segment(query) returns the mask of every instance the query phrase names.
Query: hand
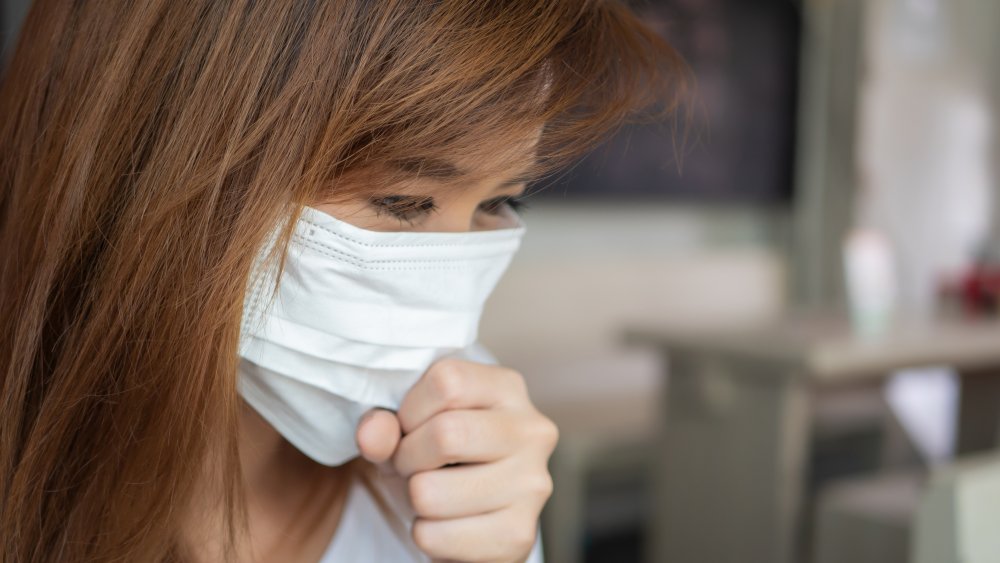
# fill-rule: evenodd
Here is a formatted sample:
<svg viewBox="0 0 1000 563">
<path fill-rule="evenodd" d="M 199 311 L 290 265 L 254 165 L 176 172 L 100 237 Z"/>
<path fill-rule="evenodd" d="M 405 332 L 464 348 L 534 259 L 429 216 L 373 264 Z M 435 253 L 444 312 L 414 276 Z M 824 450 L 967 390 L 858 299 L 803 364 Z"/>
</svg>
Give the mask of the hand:
<svg viewBox="0 0 1000 563">
<path fill-rule="evenodd" d="M 502 562 L 524 561 L 534 544 L 539 513 L 553 490 L 546 464 L 559 436 L 556 426 L 532 406 L 522 376 L 512 369 L 449 358 L 434 363 L 405 397 L 397 414 L 382 410 L 372 411 L 359 425 L 356 437 L 363 456 L 374 463 L 390 462 L 398 474 L 408 479 L 409 498 L 418 516 L 413 528 L 413 539 L 420 549 L 435 559 Z"/>
</svg>

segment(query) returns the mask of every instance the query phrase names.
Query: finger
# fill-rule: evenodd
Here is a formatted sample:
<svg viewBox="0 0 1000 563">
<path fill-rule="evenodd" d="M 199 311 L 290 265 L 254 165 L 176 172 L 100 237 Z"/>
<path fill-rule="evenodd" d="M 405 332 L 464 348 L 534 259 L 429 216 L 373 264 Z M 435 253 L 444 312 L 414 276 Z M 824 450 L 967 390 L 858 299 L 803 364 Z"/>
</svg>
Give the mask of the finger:
<svg viewBox="0 0 1000 563">
<path fill-rule="evenodd" d="M 487 408 L 502 405 L 518 404 L 527 400 L 527 393 L 523 379 L 519 373 L 508 368 L 471 362 L 455 358 L 447 358 L 434 362 L 404 397 L 397 414 L 404 434 L 411 432 L 437 413 L 445 410 Z"/>
<path fill-rule="evenodd" d="M 419 517 L 434 519 L 450 519 L 488 513 L 509 507 L 519 501 L 530 501 L 542 505 L 552 493 L 552 479 L 544 467 L 522 470 L 512 462 L 490 464 L 472 464 L 421 472 L 410 477 L 407 484 L 411 504 Z"/>
<path fill-rule="evenodd" d="M 506 457 L 518 451 L 518 436 L 522 435 L 520 427 L 523 421 L 507 411 L 478 409 L 474 410 L 453 410 L 437 414 L 424 424 L 402 438 L 393 457 L 393 465 L 399 474 L 407 477 L 418 472 L 436 469 L 452 463 L 492 462 Z"/>
<path fill-rule="evenodd" d="M 537 538 L 537 521 L 534 512 L 505 509 L 497 511 L 463 518 L 439 520 L 419 518 L 415 521 L 411 533 L 416 546 L 432 558 L 465 561 L 505 561 L 524 557 L 529 553 Z"/>
<path fill-rule="evenodd" d="M 401 436 L 401 431 L 398 419 L 395 414 L 390 411 L 382 409 L 373 409 L 364 415 L 358 425 L 356 432 L 356 440 L 362 457 L 373 463 L 379 464 L 388 461 L 396 450 L 400 442 Z"/>
</svg>

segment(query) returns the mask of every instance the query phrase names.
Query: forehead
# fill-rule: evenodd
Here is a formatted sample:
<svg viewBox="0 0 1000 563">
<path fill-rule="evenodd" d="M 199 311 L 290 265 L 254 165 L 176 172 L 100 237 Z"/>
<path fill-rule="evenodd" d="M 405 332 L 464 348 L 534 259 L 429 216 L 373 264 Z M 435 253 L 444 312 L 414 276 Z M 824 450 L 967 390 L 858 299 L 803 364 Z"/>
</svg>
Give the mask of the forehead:
<svg viewBox="0 0 1000 563">
<path fill-rule="evenodd" d="M 530 137 L 515 143 L 508 143 L 501 146 L 484 146 L 472 154 L 424 155 L 413 155 L 392 160 L 379 167 L 382 172 L 399 181 L 425 183 L 432 182 L 444 188 L 451 186 L 461 186 L 485 181 L 500 182 L 525 178 L 531 174 L 536 164 L 536 152 L 541 130 L 533 131 Z"/>
<path fill-rule="evenodd" d="M 455 189 L 460 190 L 474 184 L 485 182 L 497 184 L 529 181 L 536 162 L 536 152 L 543 128 L 538 127 L 516 142 L 501 144 L 504 146 L 479 146 L 474 154 L 412 154 L 347 170 L 336 180 L 336 187 L 324 196 L 333 201 L 352 198 L 361 195 L 373 195 L 389 191 L 400 193 L 428 193 L 428 190 L 442 193 Z"/>
<path fill-rule="evenodd" d="M 542 132 L 542 127 L 533 129 L 515 142 L 498 143 L 494 146 L 482 146 L 470 154 L 451 154 L 446 157 L 417 155 L 392 161 L 390 165 L 404 172 L 447 183 L 455 181 L 479 180 L 491 177 L 511 175 L 522 175 L 535 165 L 537 148 Z"/>
</svg>

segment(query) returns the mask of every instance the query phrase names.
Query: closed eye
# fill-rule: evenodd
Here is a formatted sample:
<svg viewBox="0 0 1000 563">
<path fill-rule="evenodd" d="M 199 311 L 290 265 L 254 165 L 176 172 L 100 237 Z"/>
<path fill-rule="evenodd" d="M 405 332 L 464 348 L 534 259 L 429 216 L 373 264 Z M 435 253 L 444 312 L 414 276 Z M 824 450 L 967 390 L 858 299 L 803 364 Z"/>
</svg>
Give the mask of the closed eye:
<svg viewBox="0 0 1000 563">
<path fill-rule="evenodd" d="M 494 198 L 481 203 L 479 207 L 481 211 L 491 215 L 497 215 L 501 213 L 505 207 L 517 213 L 522 211 L 527 208 L 527 204 L 523 201 L 522 196 L 516 196 L 508 195 Z"/>
<path fill-rule="evenodd" d="M 377 195 L 369 198 L 369 203 L 375 210 L 378 217 L 387 214 L 405 224 L 413 225 L 422 220 L 427 216 L 440 210 L 433 197 L 427 196 L 393 195 Z M 523 200 L 523 194 L 498 196 L 482 202 L 478 205 L 478 210 L 489 215 L 500 215 L 506 208 L 518 214 L 528 207 Z"/>
<path fill-rule="evenodd" d="M 431 213 L 438 211 L 438 207 L 433 198 L 428 196 L 388 195 L 390 196 L 373 196 L 369 199 L 369 203 L 375 210 L 378 216 L 387 213 L 403 223 L 413 224 Z"/>
</svg>

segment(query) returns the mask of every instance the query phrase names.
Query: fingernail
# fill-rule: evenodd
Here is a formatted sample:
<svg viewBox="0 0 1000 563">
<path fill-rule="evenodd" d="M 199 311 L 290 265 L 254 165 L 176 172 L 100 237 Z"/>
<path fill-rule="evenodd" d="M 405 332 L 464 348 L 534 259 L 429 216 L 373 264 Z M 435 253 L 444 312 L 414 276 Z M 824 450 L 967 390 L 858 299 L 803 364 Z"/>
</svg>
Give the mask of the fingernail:
<svg viewBox="0 0 1000 563">
<path fill-rule="evenodd" d="M 360 425 L 364 423 L 368 420 L 372 418 L 376 412 L 374 409 L 372 409 L 363 414 L 363 415 L 359 420 L 358 424 Z"/>
</svg>

